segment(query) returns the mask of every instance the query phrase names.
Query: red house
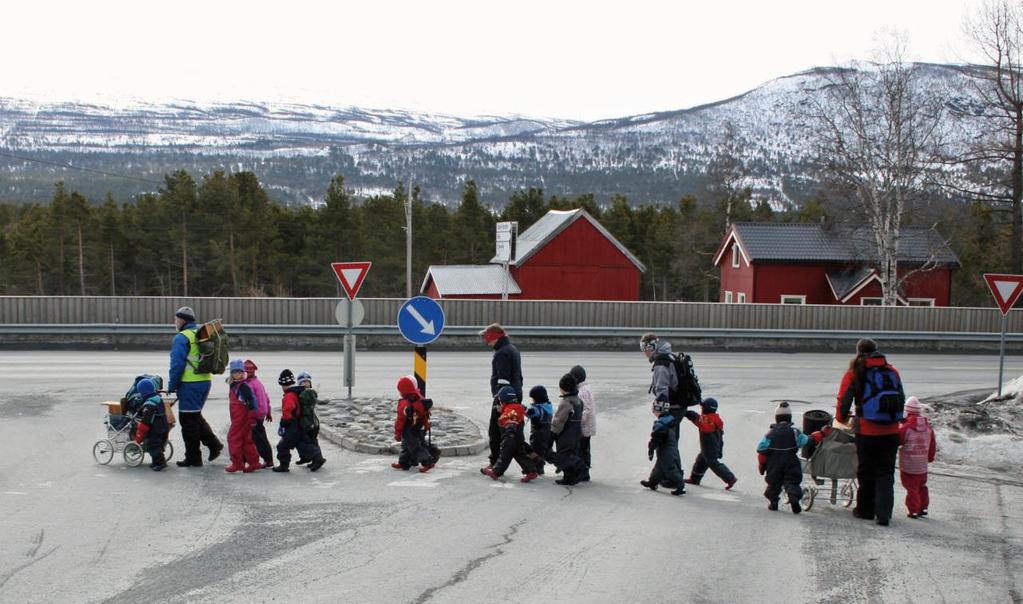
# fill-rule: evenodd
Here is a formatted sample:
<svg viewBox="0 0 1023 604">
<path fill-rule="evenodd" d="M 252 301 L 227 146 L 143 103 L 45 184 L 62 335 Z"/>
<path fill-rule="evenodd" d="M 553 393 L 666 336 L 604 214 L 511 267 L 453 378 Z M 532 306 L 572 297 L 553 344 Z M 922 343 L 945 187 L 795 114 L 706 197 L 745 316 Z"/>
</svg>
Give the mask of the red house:
<svg viewBox="0 0 1023 604">
<path fill-rule="evenodd" d="M 567 211 L 551 211 L 517 237 L 516 258 L 511 262 L 507 284 L 509 299 L 534 300 L 552 299 L 565 300 L 601 300 L 634 301 L 639 299 L 641 274 L 645 271 L 645 266 L 601 225 L 583 209 Z M 487 265 L 430 266 L 421 288 L 422 293 L 433 298 L 457 298 L 500 299 L 506 287 L 506 277 L 502 264 L 495 258 Z"/>
<path fill-rule="evenodd" d="M 866 228 L 828 228 L 819 224 L 764 223 L 735 223 L 728 230 L 714 258 L 714 265 L 720 267 L 720 301 L 727 303 L 761 303 L 879 305 L 881 301 L 881 288 L 870 231 Z M 949 306 L 952 274 L 960 265 L 957 257 L 938 234 L 930 229 L 903 228 L 900 233 L 897 273 L 902 281 L 898 300 L 904 305 Z"/>
</svg>

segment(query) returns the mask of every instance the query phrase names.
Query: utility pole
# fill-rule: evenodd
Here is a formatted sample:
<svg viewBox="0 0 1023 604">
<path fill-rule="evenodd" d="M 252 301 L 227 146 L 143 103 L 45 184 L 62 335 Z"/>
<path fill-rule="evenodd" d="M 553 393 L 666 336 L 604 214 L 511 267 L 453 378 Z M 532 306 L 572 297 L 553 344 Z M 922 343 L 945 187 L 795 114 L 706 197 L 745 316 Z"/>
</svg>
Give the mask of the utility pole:
<svg viewBox="0 0 1023 604">
<path fill-rule="evenodd" d="M 409 178 L 405 204 L 406 224 L 406 298 L 412 298 L 412 199 L 412 174 Z"/>
</svg>

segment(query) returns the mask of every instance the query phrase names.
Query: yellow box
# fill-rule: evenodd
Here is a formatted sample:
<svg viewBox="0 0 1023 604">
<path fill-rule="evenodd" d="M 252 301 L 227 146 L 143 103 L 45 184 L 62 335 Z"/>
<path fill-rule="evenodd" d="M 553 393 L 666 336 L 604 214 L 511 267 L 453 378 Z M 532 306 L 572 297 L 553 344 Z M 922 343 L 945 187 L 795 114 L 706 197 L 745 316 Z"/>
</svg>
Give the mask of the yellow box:
<svg viewBox="0 0 1023 604">
<path fill-rule="evenodd" d="M 100 404 L 107 407 L 108 414 L 113 415 L 123 415 L 123 410 L 121 401 L 107 401 Z"/>
</svg>

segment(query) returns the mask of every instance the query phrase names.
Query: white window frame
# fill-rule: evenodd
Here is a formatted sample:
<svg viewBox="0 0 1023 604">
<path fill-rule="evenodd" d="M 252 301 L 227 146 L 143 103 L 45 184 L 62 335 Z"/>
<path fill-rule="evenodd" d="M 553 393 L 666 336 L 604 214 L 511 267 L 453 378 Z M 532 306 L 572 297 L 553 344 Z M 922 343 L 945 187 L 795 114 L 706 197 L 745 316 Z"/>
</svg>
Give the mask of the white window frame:
<svg viewBox="0 0 1023 604">
<path fill-rule="evenodd" d="M 746 293 L 744 292 L 738 292 L 737 295 L 737 303 L 746 303 Z"/>
<path fill-rule="evenodd" d="M 806 295 L 782 294 L 780 297 L 780 304 L 795 304 L 806 305 Z M 799 301 L 792 301 L 797 300 Z"/>
<path fill-rule="evenodd" d="M 907 306 L 928 307 L 935 307 L 935 298 L 907 298 L 906 300 Z"/>
<path fill-rule="evenodd" d="M 728 304 L 733 303 L 733 292 L 731 291 L 727 291 L 727 289 L 724 293 L 724 303 Z"/>
<path fill-rule="evenodd" d="M 740 268 L 740 252 L 739 247 L 737 242 L 733 242 L 732 249 L 732 259 L 731 266 L 736 269 Z"/>
<path fill-rule="evenodd" d="M 862 297 L 860 300 L 860 306 L 883 306 L 883 298 L 879 297 Z M 870 301 L 870 303 L 867 302 Z"/>
</svg>

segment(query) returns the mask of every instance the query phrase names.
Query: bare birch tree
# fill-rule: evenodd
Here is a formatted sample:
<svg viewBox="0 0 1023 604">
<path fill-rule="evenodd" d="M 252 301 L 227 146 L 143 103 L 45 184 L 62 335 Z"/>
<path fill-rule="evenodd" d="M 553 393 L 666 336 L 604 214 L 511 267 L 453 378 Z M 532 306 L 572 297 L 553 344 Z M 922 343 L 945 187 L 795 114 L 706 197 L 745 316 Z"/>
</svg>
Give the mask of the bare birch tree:
<svg viewBox="0 0 1023 604">
<path fill-rule="evenodd" d="M 938 143 L 938 128 L 942 115 L 941 101 L 917 88 L 917 66 L 906 61 L 906 42 L 896 34 L 883 34 L 881 47 L 870 62 L 853 64 L 831 71 L 823 88 L 810 96 L 808 103 L 813 123 L 817 157 L 826 174 L 847 192 L 869 228 L 872 250 L 881 282 L 883 305 L 896 305 L 899 293 L 898 256 L 903 216 L 922 197 L 935 163 L 934 150 Z"/>
</svg>

